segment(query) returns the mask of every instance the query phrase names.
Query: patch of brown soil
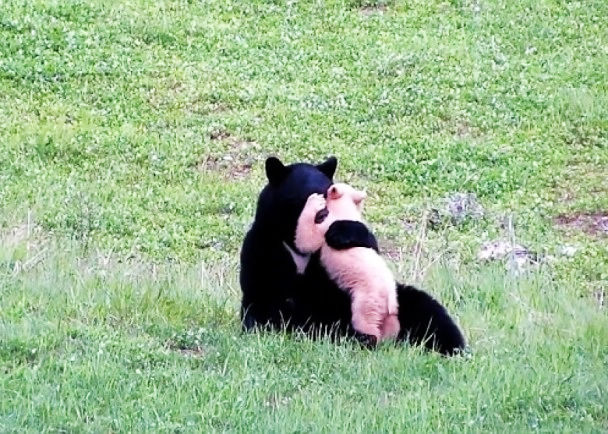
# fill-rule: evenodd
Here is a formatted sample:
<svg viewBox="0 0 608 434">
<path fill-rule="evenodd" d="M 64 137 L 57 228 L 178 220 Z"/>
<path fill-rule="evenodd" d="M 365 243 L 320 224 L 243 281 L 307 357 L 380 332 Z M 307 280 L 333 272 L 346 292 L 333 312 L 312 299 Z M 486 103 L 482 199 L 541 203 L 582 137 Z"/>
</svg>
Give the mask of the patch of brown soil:
<svg viewBox="0 0 608 434">
<path fill-rule="evenodd" d="M 260 148 L 259 144 L 252 140 L 247 139 L 243 140 L 236 137 L 226 130 L 218 129 L 210 133 L 210 139 L 216 141 L 221 141 L 225 143 L 228 149 L 223 155 L 208 155 L 196 164 L 197 170 L 215 172 L 221 173 L 225 178 L 238 180 L 246 178 L 250 173 L 254 164 L 257 162 L 260 156 Z"/>
<path fill-rule="evenodd" d="M 209 106 L 211 112 L 215 113 L 224 112 L 230 110 L 230 106 L 224 103 L 218 102 L 214 103 L 213 103 Z"/>
<path fill-rule="evenodd" d="M 563 214 L 554 218 L 554 223 L 558 226 L 562 227 L 566 229 L 582 231 L 590 235 L 599 236 L 608 236 L 608 211 L 599 211 L 601 212 L 589 213 L 581 213 Z"/>
<path fill-rule="evenodd" d="M 175 351 L 186 357 L 203 357 L 205 352 L 201 346 L 185 347 L 176 343 L 172 341 L 168 341 L 166 345 L 167 348 L 173 351 Z"/>
<path fill-rule="evenodd" d="M 445 129 L 457 139 L 462 140 L 478 141 L 483 135 L 480 129 L 476 127 L 471 124 L 465 119 L 447 119 L 444 123 L 443 128 Z"/>
<path fill-rule="evenodd" d="M 462 121 L 458 123 L 457 122 L 455 134 L 460 138 L 475 137 L 479 136 L 479 133 L 477 129 L 471 126 L 468 122 L 464 121 Z"/>
<path fill-rule="evenodd" d="M 162 80 L 154 87 L 142 90 L 142 95 L 149 105 L 156 110 L 164 109 L 179 110 L 187 114 L 196 114 L 205 115 L 224 112 L 231 110 L 231 106 L 226 103 L 210 98 L 198 90 L 195 84 L 191 83 L 184 83 L 175 79 L 170 79 L 166 80 Z"/>
<path fill-rule="evenodd" d="M 203 348 L 197 347 L 193 349 L 186 349 L 178 350 L 181 354 L 187 357 L 202 357 L 204 354 Z"/>
<path fill-rule="evenodd" d="M 244 162 L 235 162 L 232 156 L 228 155 L 225 155 L 221 157 L 217 156 L 208 156 L 196 166 L 199 171 L 209 171 L 221 173 L 225 178 L 238 180 L 246 178 L 252 170 L 253 165 L 253 161 L 248 160 Z"/>
<path fill-rule="evenodd" d="M 224 140 L 232 137 L 232 135 L 229 131 L 222 129 L 218 129 L 213 131 L 209 134 L 210 139 L 213 140 Z"/>
<path fill-rule="evenodd" d="M 383 13 L 387 11 L 388 11 L 388 7 L 385 5 L 379 4 L 381 5 L 367 5 L 360 8 L 359 11 L 362 15 L 367 16 L 373 15 L 374 14 Z"/>
</svg>

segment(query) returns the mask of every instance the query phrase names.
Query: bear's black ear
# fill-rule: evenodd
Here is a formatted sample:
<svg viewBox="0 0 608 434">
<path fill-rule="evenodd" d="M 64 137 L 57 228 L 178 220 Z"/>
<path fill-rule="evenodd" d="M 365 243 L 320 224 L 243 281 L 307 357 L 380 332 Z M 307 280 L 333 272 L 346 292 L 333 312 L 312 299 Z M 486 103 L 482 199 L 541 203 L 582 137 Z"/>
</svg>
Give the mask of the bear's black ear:
<svg viewBox="0 0 608 434">
<path fill-rule="evenodd" d="M 336 157 L 332 156 L 331 156 L 324 162 L 316 166 L 316 167 L 330 179 L 333 179 L 333 177 L 335 173 L 337 165 L 337 161 Z"/>
<path fill-rule="evenodd" d="M 270 184 L 275 185 L 279 184 L 288 174 L 289 170 L 278 158 L 274 157 L 268 157 L 265 163 L 265 169 L 268 180 Z"/>
</svg>

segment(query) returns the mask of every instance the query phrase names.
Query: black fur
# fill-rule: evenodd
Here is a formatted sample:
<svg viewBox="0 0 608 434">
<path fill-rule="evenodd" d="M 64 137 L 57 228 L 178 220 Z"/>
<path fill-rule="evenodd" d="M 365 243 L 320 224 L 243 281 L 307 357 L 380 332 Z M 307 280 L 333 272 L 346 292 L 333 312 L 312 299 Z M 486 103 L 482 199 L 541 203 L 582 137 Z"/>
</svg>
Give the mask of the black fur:
<svg viewBox="0 0 608 434">
<path fill-rule="evenodd" d="M 435 350 L 446 355 L 451 355 L 465 348 L 465 340 L 460 330 L 443 306 L 427 293 L 414 287 L 398 284 L 397 289 L 399 308 L 398 315 L 401 327 L 399 339 L 406 340 L 415 345 L 423 344 L 426 348 Z"/>
<path fill-rule="evenodd" d="M 334 157 L 317 166 L 301 163 L 284 166 L 277 158 L 269 158 L 266 163 L 266 171 L 269 182 L 260 195 L 253 225 L 246 235 L 241 252 L 241 266 L 240 281 L 243 294 L 241 310 L 242 325 L 246 331 L 257 327 L 276 329 L 302 330 L 311 334 L 329 333 L 335 336 L 353 336 L 365 345 L 372 346 L 376 344 L 355 332 L 350 325 L 351 318 L 350 295 L 336 286 L 320 263 L 319 253 L 312 255 L 303 275 L 297 273 L 296 266 L 285 244 L 297 253 L 293 242 L 297 220 L 308 197 L 313 193 L 324 194 L 331 185 L 337 162 Z M 451 354 L 464 347 L 464 339 L 460 331 L 443 307 L 428 294 L 415 288 L 399 284 L 397 289 L 401 327 L 399 338 L 415 344 L 422 344 L 443 354 Z M 326 240 L 333 248 L 340 249 L 355 247 L 366 247 L 378 250 L 376 239 L 362 223 L 349 221 L 334 222 Z"/>
<path fill-rule="evenodd" d="M 351 299 L 347 292 L 340 290 L 330 278 L 320 261 L 319 252 L 312 255 L 305 273 L 294 296 L 294 303 L 296 307 L 294 314 L 294 320 L 299 329 L 310 332 L 342 336 L 347 335 L 351 336 L 355 334 L 350 325 L 351 319 Z"/>
<path fill-rule="evenodd" d="M 281 327 L 286 323 L 294 327 L 294 317 L 304 317 L 297 310 L 292 301 L 297 288 L 301 283 L 303 276 L 297 274 L 296 266 L 284 243 L 297 253 L 293 242 L 297 220 L 308 197 L 314 193 L 324 194 L 331 185 L 337 162 L 334 157 L 317 166 L 302 163 L 285 166 L 276 158 L 271 157 L 266 162 L 266 172 L 269 183 L 262 191 L 259 197 L 254 223 L 246 235 L 241 252 L 241 263 L 240 282 L 243 295 L 241 311 L 242 322 L 245 329 L 260 326 Z"/>
</svg>

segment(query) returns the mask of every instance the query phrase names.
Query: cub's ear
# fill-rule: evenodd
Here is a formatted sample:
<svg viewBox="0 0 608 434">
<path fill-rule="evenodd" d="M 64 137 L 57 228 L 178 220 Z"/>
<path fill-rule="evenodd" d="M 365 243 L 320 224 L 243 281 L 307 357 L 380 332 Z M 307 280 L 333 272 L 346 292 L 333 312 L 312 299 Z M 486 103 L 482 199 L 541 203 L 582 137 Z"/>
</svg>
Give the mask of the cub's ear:
<svg viewBox="0 0 608 434">
<path fill-rule="evenodd" d="M 278 158 L 274 157 L 268 157 L 265 163 L 265 169 L 266 173 L 269 183 L 273 185 L 277 185 L 284 180 L 289 172 L 289 170 Z"/>
<path fill-rule="evenodd" d="M 333 185 L 331 186 L 330 186 L 327 192 L 327 199 L 331 200 L 335 200 L 340 198 L 343 194 L 343 192 L 339 187 L 338 185 Z"/>
<path fill-rule="evenodd" d="M 362 205 L 363 200 L 367 197 L 367 196 L 366 192 L 357 190 L 355 190 L 352 197 L 355 204 L 359 206 Z"/>
<path fill-rule="evenodd" d="M 333 179 L 333 177 L 335 173 L 337 165 L 337 161 L 336 157 L 331 156 L 324 162 L 316 166 L 318 170 L 319 170 L 326 175 L 329 179 Z"/>
<path fill-rule="evenodd" d="M 364 200 L 367 196 L 367 194 L 363 191 L 356 190 L 353 194 L 353 201 L 360 212 L 363 208 L 363 202 Z"/>
</svg>

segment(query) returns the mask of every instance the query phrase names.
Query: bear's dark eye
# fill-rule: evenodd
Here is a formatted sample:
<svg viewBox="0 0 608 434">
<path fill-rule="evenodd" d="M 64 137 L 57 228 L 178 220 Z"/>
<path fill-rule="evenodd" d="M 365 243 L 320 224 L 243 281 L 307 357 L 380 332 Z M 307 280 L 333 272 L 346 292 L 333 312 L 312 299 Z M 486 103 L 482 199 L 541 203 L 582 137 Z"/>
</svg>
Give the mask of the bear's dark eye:
<svg viewBox="0 0 608 434">
<path fill-rule="evenodd" d="M 327 217 L 329 213 L 328 209 L 326 206 L 325 208 L 317 212 L 314 220 L 315 224 L 319 224 L 323 222 Z"/>
</svg>

